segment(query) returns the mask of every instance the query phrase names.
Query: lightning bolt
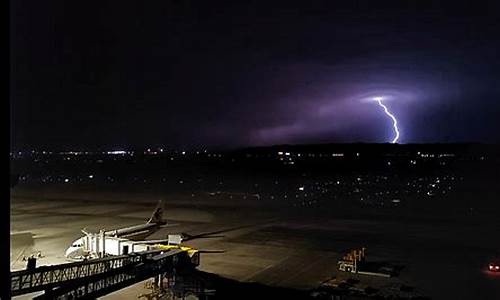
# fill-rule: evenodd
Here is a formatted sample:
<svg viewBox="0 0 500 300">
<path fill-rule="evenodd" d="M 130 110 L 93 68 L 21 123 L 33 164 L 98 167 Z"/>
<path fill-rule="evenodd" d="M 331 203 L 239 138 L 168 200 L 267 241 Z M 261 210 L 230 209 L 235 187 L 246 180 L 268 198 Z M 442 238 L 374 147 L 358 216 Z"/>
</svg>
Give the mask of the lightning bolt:
<svg viewBox="0 0 500 300">
<path fill-rule="evenodd" d="M 383 108 L 384 111 L 387 116 L 392 119 L 393 125 L 393 129 L 395 133 L 395 136 L 391 143 L 397 143 L 400 134 L 399 131 L 398 127 L 397 120 L 395 117 L 382 102 L 382 98 L 380 97 L 374 98 L 375 101 L 377 101 L 378 105 Z"/>
</svg>

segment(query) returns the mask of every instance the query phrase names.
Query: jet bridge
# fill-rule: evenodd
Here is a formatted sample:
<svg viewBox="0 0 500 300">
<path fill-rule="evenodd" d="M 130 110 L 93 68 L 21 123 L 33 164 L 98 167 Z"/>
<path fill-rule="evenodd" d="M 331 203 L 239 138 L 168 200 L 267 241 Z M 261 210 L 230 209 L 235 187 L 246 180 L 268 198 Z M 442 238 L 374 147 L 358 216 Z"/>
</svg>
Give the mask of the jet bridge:
<svg viewBox="0 0 500 300">
<path fill-rule="evenodd" d="M 15 296 L 40 291 L 46 292 L 35 298 L 42 299 L 96 298 L 149 278 L 164 274 L 169 274 L 178 269 L 194 268 L 199 261 L 199 252 L 192 256 L 180 248 L 173 248 L 169 250 L 155 250 L 131 253 L 126 255 L 114 256 L 72 263 L 39 267 L 19 271 L 11 272 L 11 295 Z"/>
</svg>

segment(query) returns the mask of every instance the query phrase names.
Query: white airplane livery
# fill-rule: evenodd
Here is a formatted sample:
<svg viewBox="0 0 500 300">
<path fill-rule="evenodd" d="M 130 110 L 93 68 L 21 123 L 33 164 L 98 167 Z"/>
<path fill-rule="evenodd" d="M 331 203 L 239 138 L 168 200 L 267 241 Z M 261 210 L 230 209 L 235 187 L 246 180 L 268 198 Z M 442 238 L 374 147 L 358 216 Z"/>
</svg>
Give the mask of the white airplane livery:
<svg viewBox="0 0 500 300">
<path fill-rule="evenodd" d="M 146 223 L 107 231 L 104 232 L 105 236 L 125 238 L 132 240 L 140 240 L 152 234 L 161 228 L 167 226 L 167 222 L 163 220 L 163 210 L 162 201 L 160 200 L 156 208 L 150 218 Z M 72 242 L 71 246 L 65 251 L 65 257 L 69 259 L 78 259 L 86 257 L 88 254 L 84 247 L 84 237 L 82 237 Z M 86 231 L 82 230 L 83 233 L 88 234 Z"/>
</svg>

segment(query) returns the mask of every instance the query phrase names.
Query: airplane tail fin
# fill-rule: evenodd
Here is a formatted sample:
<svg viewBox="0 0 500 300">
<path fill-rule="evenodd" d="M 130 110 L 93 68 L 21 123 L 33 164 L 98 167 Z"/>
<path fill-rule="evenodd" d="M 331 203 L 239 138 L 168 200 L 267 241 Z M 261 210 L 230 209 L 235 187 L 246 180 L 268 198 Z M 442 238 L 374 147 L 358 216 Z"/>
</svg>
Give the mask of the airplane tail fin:
<svg viewBox="0 0 500 300">
<path fill-rule="evenodd" d="M 163 219 L 163 209 L 162 200 L 159 200 L 159 201 L 153 213 L 147 223 L 149 224 L 151 223 L 162 224 L 166 224 L 166 223 Z"/>
</svg>

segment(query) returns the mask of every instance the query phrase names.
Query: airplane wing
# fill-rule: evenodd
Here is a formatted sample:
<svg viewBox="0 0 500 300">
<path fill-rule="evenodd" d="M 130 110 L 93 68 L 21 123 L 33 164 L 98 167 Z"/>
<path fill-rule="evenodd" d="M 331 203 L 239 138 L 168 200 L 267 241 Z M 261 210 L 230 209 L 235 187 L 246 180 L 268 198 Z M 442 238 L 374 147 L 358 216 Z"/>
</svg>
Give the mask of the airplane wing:
<svg viewBox="0 0 500 300">
<path fill-rule="evenodd" d="M 201 253 L 225 253 L 226 251 L 227 250 L 217 249 L 198 249 L 198 252 Z"/>
<path fill-rule="evenodd" d="M 164 225 L 160 225 L 159 228 L 163 228 L 168 227 L 177 226 L 181 225 L 178 223 L 168 223 Z"/>
<path fill-rule="evenodd" d="M 225 236 L 221 235 L 215 235 L 210 233 L 206 233 L 194 235 L 192 235 L 185 233 L 181 233 L 182 237 L 183 237 L 183 241 L 187 241 L 197 239 L 218 238 L 222 238 Z"/>
</svg>

